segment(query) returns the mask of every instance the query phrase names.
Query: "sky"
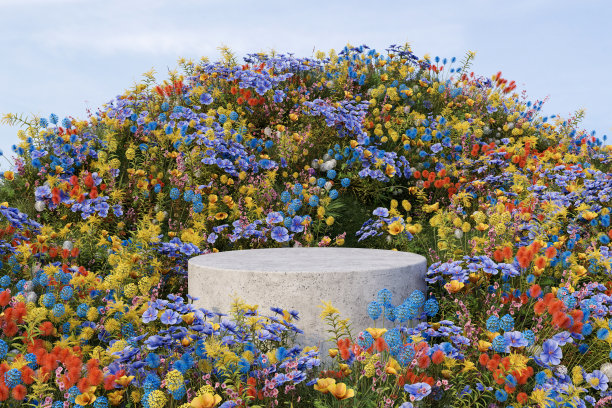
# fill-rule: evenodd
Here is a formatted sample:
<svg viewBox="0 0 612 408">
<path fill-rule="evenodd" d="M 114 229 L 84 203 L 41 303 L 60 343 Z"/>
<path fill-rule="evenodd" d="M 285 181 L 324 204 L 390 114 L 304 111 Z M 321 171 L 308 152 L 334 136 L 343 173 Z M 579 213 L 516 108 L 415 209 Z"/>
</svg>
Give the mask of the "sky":
<svg viewBox="0 0 612 408">
<path fill-rule="evenodd" d="M 388 45 L 409 43 L 417 56 L 463 57 L 469 50 L 477 53 L 471 71 L 488 77 L 502 70 L 503 77 L 516 82 L 531 101 L 547 99 L 542 112 L 568 117 L 581 108 L 587 112 L 580 126 L 602 138 L 604 134 L 612 135 L 612 82 L 607 78 L 612 61 L 612 0 L 521 0 L 503 1 L 489 0 L 381 1 L 341 0 L 279 1 L 145 0 L 0 0 L 0 114 L 13 113 L 48 117 L 50 113 L 84 119 L 88 110 L 94 111 L 142 79 L 142 74 L 154 68 L 160 83 L 181 57 L 197 61 L 204 56 L 214 61 L 219 58 L 218 46 L 227 45 L 240 59 L 248 53 L 274 50 L 280 53 L 293 53 L 298 57 L 314 56 L 313 50 L 340 50 L 349 43 L 354 46 L 365 44 L 382 52 Z M 18 128 L 0 124 L 0 147 L 5 157 L 0 157 L 0 170 L 11 168 L 6 156 L 12 155 L 11 146 L 19 142 L 17 135 Z"/>
</svg>

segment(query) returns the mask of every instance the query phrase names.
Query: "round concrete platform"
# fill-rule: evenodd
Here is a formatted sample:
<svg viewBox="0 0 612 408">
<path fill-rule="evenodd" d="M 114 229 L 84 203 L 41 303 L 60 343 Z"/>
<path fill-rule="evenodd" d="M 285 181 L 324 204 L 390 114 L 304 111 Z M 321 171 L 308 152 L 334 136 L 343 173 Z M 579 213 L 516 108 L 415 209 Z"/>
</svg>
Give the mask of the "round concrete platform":
<svg viewBox="0 0 612 408">
<path fill-rule="evenodd" d="M 394 305 L 401 304 L 416 288 L 426 292 L 426 285 L 423 278 L 426 271 L 426 258 L 416 254 L 396 251 L 353 248 L 279 248 L 229 251 L 198 256 L 189 260 L 188 291 L 190 295 L 199 298 L 193 305 L 214 311 L 227 313 L 235 294 L 250 305 L 258 304 L 260 314 L 271 315 L 270 307 L 278 307 L 287 310 L 298 310 L 300 319 L 295 325 L 305 332 L 297 338 L 301 345 L 319 345 L 321 349 L 332 344 L 323 344 L 329 336 L 326 325 L 320 318 L 322 300 L 329 301 L 338 309 L 343 319 L 349 318 L 355 335 L 363 329 L 375 326 L 366 311 L 367 305 L 374 300 L 379 289 L 386 288 L 392 292 Z"/>
</svg>

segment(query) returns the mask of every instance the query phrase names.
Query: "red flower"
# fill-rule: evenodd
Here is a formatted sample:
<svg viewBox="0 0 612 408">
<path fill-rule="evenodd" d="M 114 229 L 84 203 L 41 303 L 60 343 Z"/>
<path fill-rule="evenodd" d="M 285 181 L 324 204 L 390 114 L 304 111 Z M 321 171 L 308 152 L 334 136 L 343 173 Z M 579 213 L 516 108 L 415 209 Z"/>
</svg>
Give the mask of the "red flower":
<svg viewBox="0 0 612 408">
<path fill-rule="evenodd" d="M 13 398 L 20 401 L 24 399 L 27 393 L 27 391 L 24 385 L 20 384 L 13 389 L 12 394 Z"/>
<path fill-rule="evenodd" d="M 5 306 L 9 303 L 11 299 L 10 290 L 7 289 L 2 292 L 0 292 L 0 306 L 4 307 Z"/>
</svg>

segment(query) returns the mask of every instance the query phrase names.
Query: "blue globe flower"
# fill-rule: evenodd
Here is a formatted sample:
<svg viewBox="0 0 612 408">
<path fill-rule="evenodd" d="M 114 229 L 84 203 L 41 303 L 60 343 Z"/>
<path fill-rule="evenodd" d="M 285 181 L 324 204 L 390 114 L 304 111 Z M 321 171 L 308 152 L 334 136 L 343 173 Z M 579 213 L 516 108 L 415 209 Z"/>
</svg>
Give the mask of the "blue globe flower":
<svg viewBox="0 0 612 408">
<path fill-rule="evenodd" d="M 94 408 L 108 408 L 108 401 L 107 397 L 103 396 L 98 396 L 100 397 L 97 397 L 93 405 Z"/>
<path fill-rule="evenodd" d="M 314 195 L 310 197 L 309 202 L 308 202 L 310 206 L 315 207 L 319 204 L 319 197 Z"/>
<path fill-rule="evenodd" d="M 47 308 L 52 308 L 55 304 L 56 301 L 55 296 L 53 293 L 47 293 L 42 296 L 42 304 Z"/>
<path fill-rule="evenodd" d="M 0 360 L 4 358 L 6 355 L 8 351 L 8 346 L 6 342 L 4 340 L 0 339 Z"/>
<path fill-rule="evenodd" d="M 341 183 L 342 187 L 346 188 L 349 187 L 350 183 L 350 179 L 348 178 L 343 178 L 341 181 Z"/>
<path fill-rule="evenodd" d="M 236 121 L 237 120 L 239 116 L 237 112 L 233 111 L 230 114 L 230 118 L 232 121 Z"/>
<path fill-rule="evenodd" d="M 291 194 L 287 191 L 283 191 L 281 194 L 281 201 L 284 203 L 286 203 L 290 201 L 291 199 Z"/>
<path fill-rule="evenodd" d="M 11 278 L 7 275 L 5 275 L 0 278 L 0 287 L 8 287 L 11 283 Z"/>
<path fill-rule="evenodd" d="M 507 331 L 512 331 L 514 327 L 514 321 L 513 317 L 509 314 L 505 314 L 501 319 L 500 322 L 500 326 L 502 330 Z"/>
<path fill-rule="evenodd" d="M 494 351 L 499 353 L 501 352 L 505 352 L 507 348 L 507 342 L 503 335 L 498 335 L 493 339 L 492 346 Z"/>
<path fill-rule="evenodd" d="M 161 110 L 164 112 L 168 111 L 169 109 L 169 103 L 167 102 L 163 102 L 161 106 Z"/>
<path fill-rule="evenodd" d="M 53 315 L 56 317 L 60 317 L 64 315 L 65 311 L 65 308 L 63 304 L 58 303 L 56 304 L 55 304 L 52 311 L 53 311 Z"/>
<path fill-rule="evenodd" d="M 297 195 L 301 194 L 303 188 L 302 184 L 298 183 L 296 183 L 293 188 L 293 193 Z"/>
<path fill-rule="evenodd" d="M 9 370 L 4 374 L 4 379 L 6 386 L 10 389 L 11 389 L 18 385 L 22 382 L 22 375 L 20 370 L 16 368 L 13 368 Z"/>
<path fill-rule="evenodd" d="M 384 310 L 385 312 L 385 316 L 389 321 L 393 322 L 396 320 L 395 309 L 393 306 L 394 305 L 387 304 L 389 305 L 386 305 Z"/>
<path fill-rule="evenodd" d="M 535 340 L 535 335 L 532 330 L 528 329 L 522 332 L 523 336 L 527 341 L 528 342 L 527 346 L 530 346 L 534 344 Z"/>
<path fill-rule="evenodd" d="M 69 300 L 73 295 L 73 290 L 71 286 L 64 286 L 60 292 L 60 298 L 63 300 Z"/>
<path fill-rule="evenodd" d="M 357 338 L 357 344 L 362 348 L 365 350 L 369 349 L 372 345 L 374 341 L 373 337 L 370 333 L 366 331 L 361 331 L 363 332 L 360 332 Z"/>
<path fill-rule="evenodd" d="M 412 345 L 408 344 L 404 344 L 406 345 L 401 346 L 400 351 L 398 355 L 398 361 L 401 365 L 405 367 L 409 365 L 412 361 L 413 360 L 415 355 L 415 351 Z"/>
<path fill-rule="evenodd" d="M 327 178 L 329 179 L 333 179 L 335 178 L 337 174 L 335 170 L 332 169 L 327 171 Z"/>
<path fill-rule="evenodd" d="M 338 191 L 334 189 L 333 189 L 329 191 L 329 197 L 332 199 L 336 199 L 338 196 Z"/>
<path fill-rule="evenodd" d="M 380 304 L 386 305 L 386 304 L 391 302 L 392 298 L 392 294 L 390 290 L 389 290 L 385 288 L 380 290 L 379 290 L 377 294 L 377 299 Z"/>
<path fill-rule="evenodd" d="M 500 320 L 497 316 L 493 315 L 487 319 L 486 324 L 486 329 L 490 332 L 498 332 L 500 329 Z"/>
<path fill-rule="evenodd" d="M 439 306 L 437 300 L 434 298 L 430 298 L 425 302 L 424 309 L 427 316 L 431 317 L 435 316 L 438 312 L 439 310 Z"/>
<path fill-rule="evenodd" d="M 317 181 L 317 186 L 321 188 L 323 188 L 324 187 L 326 183 L 326 179 L 324 178 L 319 178 Z"/>
<path fill-rule="evenodd" d="M 193 209 L 194 213 L 199 213 L 203 211 L 204 207 L 202 202 L 195 202 L 197 203 L 193 204 Z"/>
<path fill-rule="evenodd" d="M 425 302 L 425 294 L 421 291 L 417 289 L 413 291 L 409 297 L 409 301 L 414 304 L 415 307 L 418 308 L 422 307 Z"/>
<path fill-rule="evenodd" d="M 171 189 L 169 195 L 172 200 L 175 200 L 179 198 L 180 194 L 180 192 L 178 188 L 175 187 Z"/>
<path fill-rule="evenodd" d="M 367 308 L 367 312 L 369 316 L 372 320 L 377 320 L 380 316 L 382 313 L 382 307 L 378 302 L 374 301 L 369 304 Z"/>
</svg>

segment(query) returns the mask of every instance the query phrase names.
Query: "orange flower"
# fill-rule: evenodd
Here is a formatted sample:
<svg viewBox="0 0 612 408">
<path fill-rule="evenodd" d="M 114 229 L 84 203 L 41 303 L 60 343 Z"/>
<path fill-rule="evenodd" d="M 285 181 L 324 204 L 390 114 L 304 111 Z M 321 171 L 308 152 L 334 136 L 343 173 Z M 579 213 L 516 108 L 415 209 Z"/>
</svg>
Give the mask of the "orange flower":
<svg viewBox="0 0 612 408">
<path fill-rule="evenodd" d="M 27 393 L 27 391 L 24 385 L 20 384 L 13 388 L 12 395 L 15 400 L 20 400 L 18 401 L 24 400 Z"/>
<path fill-rule="evenodd" d="M 545 252 L 545 256 L 549 259 L 551 259 L 555 257 L 557 253 L 557 251 L 555 247 L 553 246 L 551 246 L 547 248 Z"/>
<path fill-rule="evenodd" d="M 439 364 L 444 361 L 445 356 L 442 350 L 436 350 L 433 354 L 431 359 L 434 364 Z"/>
<path fill-rule="evenodd" d="M 429 367 L 430 363 L 430 358 L 426 355 L 422 355 L 422 356 L 418 358 L 417 363 L 418 361 L 418 366 L 423 369 Z"/>
<path fill-rule="evenodd" d="M 542 292 L 540 285 L 536 284 L 534 286 L 533 284 L 529 290 L 529 293 L 530 297 L 534 298 L 539 297 Z"/>
<path fill-rule="evenodd" d="M 120 404 L 123 398 L 123 390 L 119 390 L 108 394 L 108 398 L 111 404 L 111 405 L 116 406 Z"/>
<path fill-rule="evenodd" d="M 92 393 L 89 392 L 78 395 L 75 400 L 77 404 L 84 406 L 91 404 L 96 400 L 96 396 Z"/>
</svg>

